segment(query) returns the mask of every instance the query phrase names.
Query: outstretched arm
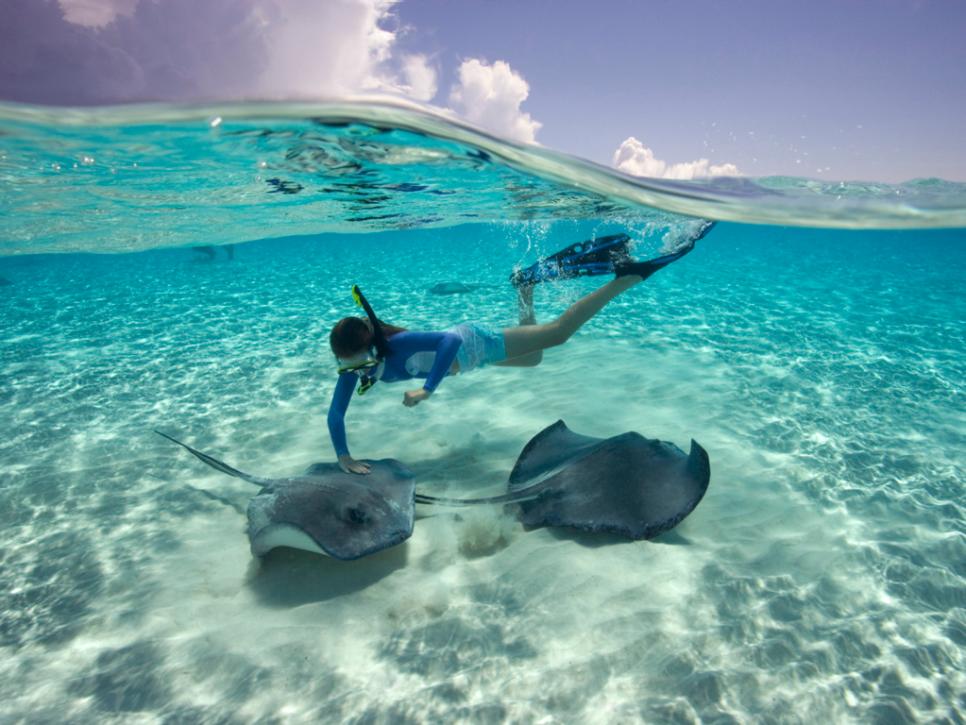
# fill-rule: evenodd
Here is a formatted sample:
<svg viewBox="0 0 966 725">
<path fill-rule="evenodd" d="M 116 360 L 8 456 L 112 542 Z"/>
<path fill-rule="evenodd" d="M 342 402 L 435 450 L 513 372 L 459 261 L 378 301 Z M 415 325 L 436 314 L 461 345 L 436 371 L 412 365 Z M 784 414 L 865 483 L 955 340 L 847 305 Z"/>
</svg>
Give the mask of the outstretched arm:
<svg viewBox="0 0 966 725">
<path fill-rule="evenodd" d="M 413 351 L 435 351 L 434 363 L 421 390 L 407 391 L 403 401 L 406 406 L 411 407 L 428 398 L 435 390 L 452 366 L 462 341 L 460 337 L 453 333 L 444 332 L 440 333 L 419 333 L 410 336 L 410 342 L 415 346 Z"/>
<path fill-rule="evenodd" d="M 369 473 L 369 465 L 352 459 L 348 451 L 344 418 L 358 377 L 354 373 L 348 372 L 340 374 L 333 396 L 328 413 L 327 422 L 330 435 L 341 468 L 346 472 L 359 473 Z"/>
</svg>

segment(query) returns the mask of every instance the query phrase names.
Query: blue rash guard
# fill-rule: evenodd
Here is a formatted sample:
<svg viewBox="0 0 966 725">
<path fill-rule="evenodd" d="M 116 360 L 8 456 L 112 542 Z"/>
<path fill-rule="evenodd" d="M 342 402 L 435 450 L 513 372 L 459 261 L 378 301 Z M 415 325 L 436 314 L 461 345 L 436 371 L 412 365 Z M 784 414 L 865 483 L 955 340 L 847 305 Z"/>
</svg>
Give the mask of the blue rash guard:
<svg viewBox="0 0 966 725">
<path fill-rule="evenodd" d="M 449 372 L 461 344 L 461 337 L 451 332 L 407 332 L 396 333 L 387 339 L 389 353 L 383 361 L 384 366 L 380 382 L 394 382 L 416 378 L 425 378 L 424 389 L 431 393 Z M 331 439 L 338 456 L 348 455 L 344 417 L 359 378 L 353 371 L 340 374 L 328 412 L 327 421 Z"/>
</svg>

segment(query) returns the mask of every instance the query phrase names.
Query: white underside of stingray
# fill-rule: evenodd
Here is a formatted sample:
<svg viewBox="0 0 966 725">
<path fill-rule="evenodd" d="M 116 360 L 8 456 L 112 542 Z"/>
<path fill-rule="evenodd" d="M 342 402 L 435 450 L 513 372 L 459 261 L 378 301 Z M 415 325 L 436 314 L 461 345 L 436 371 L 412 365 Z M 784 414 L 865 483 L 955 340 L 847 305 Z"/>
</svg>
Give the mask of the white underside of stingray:
<svg viewBox="0 0 966 725">
<path fill-rule="evenodd" d="M 307 551 L 328 556 L 327 552 L 322 549 L 313 539 L 300 529 L 290 524 L 279 524 L 269 526 L 261 530 L 251 543 L 252 553 L 256 556 L 263 556 L 275 548 L 284 547 Z"/>
</svg>

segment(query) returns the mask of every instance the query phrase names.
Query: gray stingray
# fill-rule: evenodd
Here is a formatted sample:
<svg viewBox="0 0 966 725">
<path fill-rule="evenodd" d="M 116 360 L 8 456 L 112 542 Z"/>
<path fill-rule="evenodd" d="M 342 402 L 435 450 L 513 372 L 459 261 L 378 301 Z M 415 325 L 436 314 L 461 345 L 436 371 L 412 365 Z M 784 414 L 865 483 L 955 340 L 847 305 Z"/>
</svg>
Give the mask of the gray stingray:
<svg viewBox="0 0 966 725">
<path fill-rule="evenodd" d="M 316 551 L 343 560 L 356 559 L 399 544 L 411 536 L 415 514 L 414 495 L 415 478 L 399 461 L 388 459 L 370 462 L 372 473 L 364 477 L 343 472 L 336 463 L 321 463 L 311 466 L 300 476 L 277 479 L 262 478 L 242 472 L 163 433 L 155 432 L 178 444 L 215 469 L 259 486 L 262 490 L 250 500 L 247 511 L 249 539 L 252 553 L 259 557 L 280 546 Z"/>
<path fill-rule="evenodd" d="M 428 290 L 431 294 L 444 295 L 449 295 L 467 293 L 486 287 L 486 285 L 474 284 L 468 284 L 460 282 L 439 282 Z"/>
<path fill-rule="evenodd" d="M 693 439 L 689 455 L 671 443 L 646 438 L 633 431 L 605 439 L 584 436 L 573 432 L 560 420 L 533 437 L 522 451 L 510 475 L 506 495 L 480 499 L 452 499 L 416 494 L 416 502 L 450 505 L 495 504 L 519 504 L 519 518 L 527 527 L 562 526 L 597 532 L 610 532 L 637 540 L 652 538 L 671 529 L 693 511 L 706 492 L 710 479 L 710 466 L 707 452 Z"/>
</svg>

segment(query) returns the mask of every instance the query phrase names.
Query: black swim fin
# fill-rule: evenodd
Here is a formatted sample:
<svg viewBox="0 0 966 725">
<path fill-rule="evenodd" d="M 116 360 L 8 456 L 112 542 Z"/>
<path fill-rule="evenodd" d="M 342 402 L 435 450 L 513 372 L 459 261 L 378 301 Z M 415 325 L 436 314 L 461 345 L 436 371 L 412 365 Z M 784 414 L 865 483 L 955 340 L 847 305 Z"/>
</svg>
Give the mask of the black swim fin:
<svg viewBox="0 0 966 725">
<path fill-rule="evenodd" d="M 514 286 L 530 286 L 540 282 L 612 273 L 615 271 L 615 263 L 621 260 L 630 260 L 627 248 L 630 237 L 625 234 L 615 234 L 575 243 L 556 253 L 540 260 L 526 269 L 515 271 L 509 279 Z"/>
<path fill-rule="evenodd" d="M 646 261 L 637 261 L 629 259 L 620 260 L 614 264 L 614 271 L 617 277 L 632 275 L 638 275 L 646 279 L 660 269 L 681 258 L 693 250 L 696 242 L 704 237 L 715 226 L 715 222 L 706 222 L 697 233 L 681 247 L 674 251 Z"/>
</svg>

